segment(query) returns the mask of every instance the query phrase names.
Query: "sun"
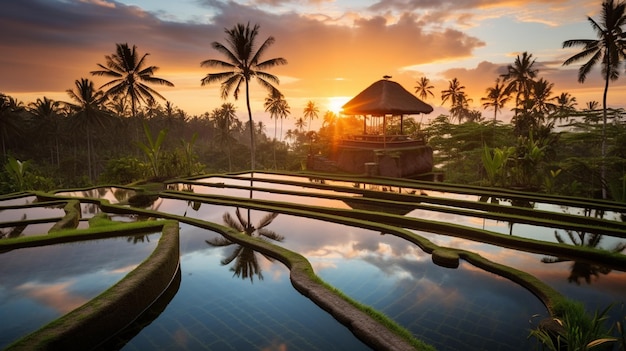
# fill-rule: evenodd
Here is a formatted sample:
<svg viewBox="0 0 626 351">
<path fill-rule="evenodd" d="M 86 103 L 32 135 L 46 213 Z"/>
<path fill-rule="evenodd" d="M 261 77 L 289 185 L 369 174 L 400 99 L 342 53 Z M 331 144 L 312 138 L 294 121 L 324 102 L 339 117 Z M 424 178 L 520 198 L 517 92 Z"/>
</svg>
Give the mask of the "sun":
<svg viewBox="0 0 626 351">
<path fill-rule="evenodd" d="M 345 96 L 336 96 L 334 97 L 329 97 L 328 99 L 327 106 L 327 110 L 332 112 L 338 115 L 341 113 L 342 107 L 343 105 L 351 99 L 351 97 Z"/>
</svg>

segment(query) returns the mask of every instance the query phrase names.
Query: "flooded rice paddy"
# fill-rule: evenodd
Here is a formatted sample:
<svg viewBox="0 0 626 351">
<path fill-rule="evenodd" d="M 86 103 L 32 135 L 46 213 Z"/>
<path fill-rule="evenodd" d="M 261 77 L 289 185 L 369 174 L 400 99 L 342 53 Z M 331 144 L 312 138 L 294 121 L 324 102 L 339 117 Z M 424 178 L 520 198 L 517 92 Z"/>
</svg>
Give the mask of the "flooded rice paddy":
<svg viewBox="0 0 626 351">
<path fill-rule="evenodd" d="M 614 303 L 612 319 L 623 317 L 626 286 L 625 267 L 590 262 L 577 262 L 540 252 L 499 245 L 455 232 L 460 227 L 509 237 L 611 250 L 626 242 L 621 208 L 565 205 L 562 199 L 522 199 L 516 194 L 488 194 L 483 191 L 440 189 L 441 183 L 407 182 L 400 187 L 382 183 L 265 173 L 210 176 L 171 183 L 144 210 L 241 228 L 252 228 L 253 234 L 306 257 L 320 278 L 353 299 L 379 311 L 439 350 L 526 350 L 534 346 L 527 337 L 533 315 L 549 316 L 541 301 L 523 286 L 461 260 L 458 269 L 444 268 L 433 263 L 431 255 L 409 241 L 379 229 L 331 218 L 366 217 L 384 213 L 383 221 L 424 238 L 438 246 L 472 251 L 491 261 L 529 273 L 567 297 L 583 302 L 590 311 Z M 346 328 L 292 287 L 286 266 L 246 247 L 225 243 L 220 234 L 180 221 L 180 283 L 150 323 L 116 341 L 116 348 L 127 350 L 159 349 L 216 350 L 262 349 L 267 350 L 347 350 L 370 349 Z M 16 250 L 0 254 L 0 313 L 16 321 L 0 327 L 0 348 L 51 321 L 107 289 L 148 256 L 158 240 L 158 233 L 147 236 L 111 239 Z M 35 202 L 36 197 L 0 200 L 0 218 L 3 223 L 28 218 L 57 218 L 63 216 L 62 208 L 25 207 Z M 122 205 L 136 192 L 127 188 L 106 188 L 56 192 L 58 198 L 102 199 Z M 87 219 L 101 212 L 97 202 L 81 201 L 82 218 Z M 145 215 L 109 215 L 116 221 L 148 220 Z M 423 226 L 432 223 L 450 225 L 446 230 L 424 230 Z M 25 235 L 45 234 L 52 224 L 46 223 Z M 520 210 L 511 216 L 507 209 Z M 84 219 L 78 227 L 88 225 Z"/>
</svg>

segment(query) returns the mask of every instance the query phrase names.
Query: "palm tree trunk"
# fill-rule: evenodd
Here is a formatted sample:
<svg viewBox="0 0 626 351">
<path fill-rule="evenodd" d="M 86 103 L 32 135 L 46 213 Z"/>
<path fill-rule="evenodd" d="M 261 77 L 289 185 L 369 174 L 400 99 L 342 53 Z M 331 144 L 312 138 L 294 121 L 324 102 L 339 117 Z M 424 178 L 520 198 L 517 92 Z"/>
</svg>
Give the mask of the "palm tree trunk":
<svg viewBox="0 0 626 351">
<path fill-rule="evenodd" d="M 87 129 L 87 147 L 88 167 L 88 174 L 90 181 L 93 181 L 92 173 L 91 146 L 91 141 L 90 130 L 88 126 Z"/>
<path fill-rule="evenodd" d="M 250 103 L 249 94 L 249 83 L 247 78 L 245 79 L 246 87 L 246 101 L 248 113 L 249 121 L 250 132 L 251 150 L 251 171 L 254 172 L 255 168 L 255 149 L 254 130 L 254 126 L 252 118 Z"/>
<path fill-rule="evenodd" d="M 495 146 L 496 130 L 497 114 L 498 110 L 498 106 L 496 105 L 494 108 L 494 119 L 492 129 L 492 140 L 493 146 Z"/>
<path fill-rule="evenodd" d="M 608 91 L 609 81 L 610 77 L 609 76 L 610 71 L 608 68 L 605 79 L 605 85 L 603 95 L 603 122 L 602 131 L 601 154 L 601 180 L 602 198 L 605 199 L 607 198 L 607 191 L 605 182 L 606 180 L 606 166 L 605 162 L 606 150 L 606 135 L 607 113 L 607 103 L 606 105 Z"/>
<path fill-rule="evenodd" d="M 273 151 L 274 165 L 274 169 L 277 170 L 276 153 L 276 146 L 277 136 L 276 138 L 277 132 L 277 120 L 278 116 L 276 116 L 275 119 L 274 137 L 273 144 Z"/>
</svg>

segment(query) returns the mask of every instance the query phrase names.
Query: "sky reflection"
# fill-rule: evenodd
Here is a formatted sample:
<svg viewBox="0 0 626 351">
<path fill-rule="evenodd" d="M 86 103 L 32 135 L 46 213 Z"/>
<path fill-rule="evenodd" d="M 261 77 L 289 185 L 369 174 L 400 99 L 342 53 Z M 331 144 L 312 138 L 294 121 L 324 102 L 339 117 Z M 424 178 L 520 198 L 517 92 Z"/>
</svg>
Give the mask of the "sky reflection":
<svg viewBox="0 0 626 351">
<path fill-rule="evenodd" d="M 308 299 L 300 294 L 291 286 L 288 269 L 279 262 L 271 262 L 257 254 L 265 279 L 252 281 L 234 276 L 229 266 L 221 265 L 220 260 L 228 255 L 228 249 L 211 247 L 204 241 L 219 235 L 213 232 L 181 224 L 181 259 L 182 281 L 178 292 L 159 317 L 126 344 L 122 350 L 143 350 L 150 349 L 203 350 L 207 348 L 217 350 L 298 350 L 310 349 L 337 350 L 369 350 L 342 325 Z"/>
<path fill-rule="evenodd" d="M 0 254 L 0 314 L 4 320 L 12 323 L 0 323 L 0 349 L 19 337 L 31 332 L 81 305 L 116 283 L 148 256 L 154 249 L 160 237 L 159 233 L 148 235 L 149 241 L 134 243 L 133 239 L 124 237 L 14 250 Z"/>
<path fill-rule="evenodd" d="M 442 268 L 432 263 L 432 258 L 415 245 L 392 235 L 373 230 L 280 213 L 265 227 L 285 239 L 274 243 L 305 256 L 320 277 L 352 298 L 386 314 L 411 331 L 415 336 L 435 345 L 439 350 L 530 349 L 527 338 L 530 318 L 535 314 L 548 315 L 540 301 L 523 287 L 462 261 L 457 269 Z M 309 342 L 323 349 L 360 349 L 364 347 L 348 330 L 291 287 L 288 270 L 281 264 L 264 258 L 261 254 L 242 251 L 237 257 L 254 263 L 260 270 L 251 280 L 236 271 L 237 260 L 224 262 L 235 247 L 214 247 L 206 242 L 222 238 L 219 234 L 182 223 L 180 235 L 182 281 L 178 292 L 163 313 L 126 346 L 126 350 L 163 348 L 180 349 L 200 349 L 208 345 L 214 349 L 302 348 Z M 566 296 L 584 302 L 588 309 L 603 308 L 611 302 L 622 303 L 626 300 L 626 273 L 572 262 L 547 263 L 552 258 L 454 237 L 413 230 L 417 234 L 440 246 L 461 249 L 477 253 L 489 260 L 530 273 Z M 112 284 L 138 263 L 103 256 L 99 275 L 92 275 L 90 270 L 82 270 L 82 260 L 90 261 L 90 257 L 73 258 L 68 252 L 61 258 L 44 251 L 39 256 L 47 262 L 62 262 L 66 259 L 74 263 L 58 268 L 68 273 L 57 277 L 42 270 L 10 274 L 12 294 L 22 299 L 13 305 L 25 304 L 53 313 L 69 309 L 83 298 L 85 291 L 110 277 Z M 480 213 L 461 215 L 443 212 L 440 204 L 412 210 L 407 216 L 552 242 L 569 237 L 566 230 L 480 218 Z M 316 197 L 313 193 L 329 193 L 348 196 L 351 200 L 363 195 L 347 192 L 356 185 L 349 182 L 326 182 L 347 187 L 343 193 L 305 187 L 317 181 L 309 178 L 260 174 L 260 178 L 275 180 L 300 180 L 302 185 L 276 184 L 255 179 L 253 186 L 279 190 L 299 191 L 300 195 L 290 195 L 254 190 L 252 196 L 256 200 L 267 200 L 338 209 L 358 208 L 361 203 Z M 225 214 L 237 219 L 237 207 L 163 197 L 151 204 L 148 209 L 225 225 Z M 242 202 L 250 197 L 250 190 L 211 186 L 172 184 L 172 190 L 226 196 Z M 199 180 L 205 183 L 250 186 L 250 178 L 240 177 L 210 177 Z M 386 189 L 398 192 L 424 192 L 430 197 L 452 197 L 477 202 L 478 196 L 405 189 Z M 243 205 L 239 209 L 247 222 L 258 225 L 270 212 L 246 209 Z M 90 197 L 101 196 L 123 202 L 124 196 L 111 189 L 90 191 Z M 608 249 L 626 240 L 605 236 L 597 247 Z M 534 203 L 535 207 L 560 213 L 581 210 Z M 392 213 L 391 208 L 368 202 L 369 210 Z M 99 211 L 95 205 L 82 204 L 85 212 L 92 214 Z M 107 251 L 119 255 L 116 245 L 106 244 Z M 612 318 L 620 317 L 624 310 L 615 308 Z M 145 250 L 152 250 L 157 240 L 151 240 Z M 136 253 L 129 252 L 125 257 L 137 257 Z M 46 295 L 36 294 L 42 291 L 51 291 Z M 6 294 L 3 280 L 2 294 Z"/>
<path fill-rule="evenodd" d="M 285 240 L 278 244 L 307 257 L 320 277 L 358 301 L 370 305 L 388 315 L 420 337 L 442 349 L 454 349 L 442 342 L 439 329 L 447 324 L 446 320 L 461 313 L 467 317 L 459 328 L 467 333 L 460 337 L 469 349 L 482 349 L 486 340 L 472 338 L 473 333 L 489 333 L 489 328 L 506 329 L 496 342 L 511 346 L 526 345 L 526 333 L 529 317 L 537 313 L 545 313 L 545 309 L 539 300 L 523 288 L 509 281 L 479 270 L 473 270 L 465 264 L 455 270 L 438 267 L 431 262 L 431 257 L 415 246 L 392 235 L 382 235 L 378 232 L 329 222 L 281 214 L 271 223 L 271 229 L 285 236 Z M 475 319 L 487 318 L 491 323 L 483 323 L 480 328 L 475 325 Z M 262 216 L 264 212 L 251 210 L 253 218 Z M 491 306 L 486 312 L 484 306 Z"/>
</svg>

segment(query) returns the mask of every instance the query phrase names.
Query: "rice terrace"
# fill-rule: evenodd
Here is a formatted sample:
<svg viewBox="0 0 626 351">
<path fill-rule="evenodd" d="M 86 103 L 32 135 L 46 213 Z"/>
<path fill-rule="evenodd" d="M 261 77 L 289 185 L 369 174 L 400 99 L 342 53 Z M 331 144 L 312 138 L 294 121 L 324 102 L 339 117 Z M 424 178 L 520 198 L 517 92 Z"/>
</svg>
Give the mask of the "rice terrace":
<svg viewBox="0 0 626 351">
<path fill-rule="evenodd" d="M 262 351 L 403 350 L 626 350 L 626 86 L 620 76 L 626 72 L 626 1 L 609 0 L 455 2 L 451 1 L 274 1 L 24 0 L 3 3 L 0 19 L 0 171 L 0 350 L 257 350 Z"/>
<path fill-rule="evenodd" d="M 605 202 L 412 180 L 344 177 L 309 173 L 288 174 L 257 172 L 206 176 L 166 181 L 162 190 L 151 187 L 105 187 L 59 191 L 54 193 L 25 193 L 2 199 L 3 210 L 24 213 L 21 230 L 29 233 L 28 226 L 38 226 L 31 235 L 2 240 L 2 276 L 17 289 L 36 284 L 41 291 L 63 284 L 57 294 L 84 295 L 85 286 L 128 264 L 135 268 L 125 278 L 92 292 L 86 304 L 65 316 L 52 312 L 34 291 L 6 300 L 2 309 L 10 313 L 2 335 L 12 334 L 13 339 L 34 332 L 10 348 L 17 349 L 38 347 L 83 349 L 95 343 L 121 343 L 126 350 L 156 347 L 200 349 L 204 347 L 220 349 L 223 342 L 236 349 L 289 345 L 289 349 L 329 348 L 334 349 L 426 349 L 416 338 L 442 349 L 458 349 L 464 345 L 476 349 L 509 349 L 528 344 L 529 319 L 553 316 L 568 300 L 581 301 L 591 310 L 617 303 L 610 311 L 611 319 L 623 317 L 624 256 L 586 245 L 600 235 L 606 248 L 624 242 L 626 232 L 621 217 L 626 208 Z M 101 250 L 124 250 L 126 257 L 107 261 L 95 252 L 75 253 L 94 240 Z M 585 239 L 584 243 L 559 243 L 556 238 L 572 233 Z M 128 316 L 113 315 L 107 308 L 128 310 Z M 29 307 L 28 311 L 10 312 L 22 303 Z M 51 270 L 44 258 L 53 258 L 57 269 Z M 50 230 L 48 236 L 33 235 Z M 15 254 L 32 259 L 17 260 Z M 66 215 L 52 212 L 62 208 Z M 288 276 L 293 286 L 285 286 Z"/>
</svg>

